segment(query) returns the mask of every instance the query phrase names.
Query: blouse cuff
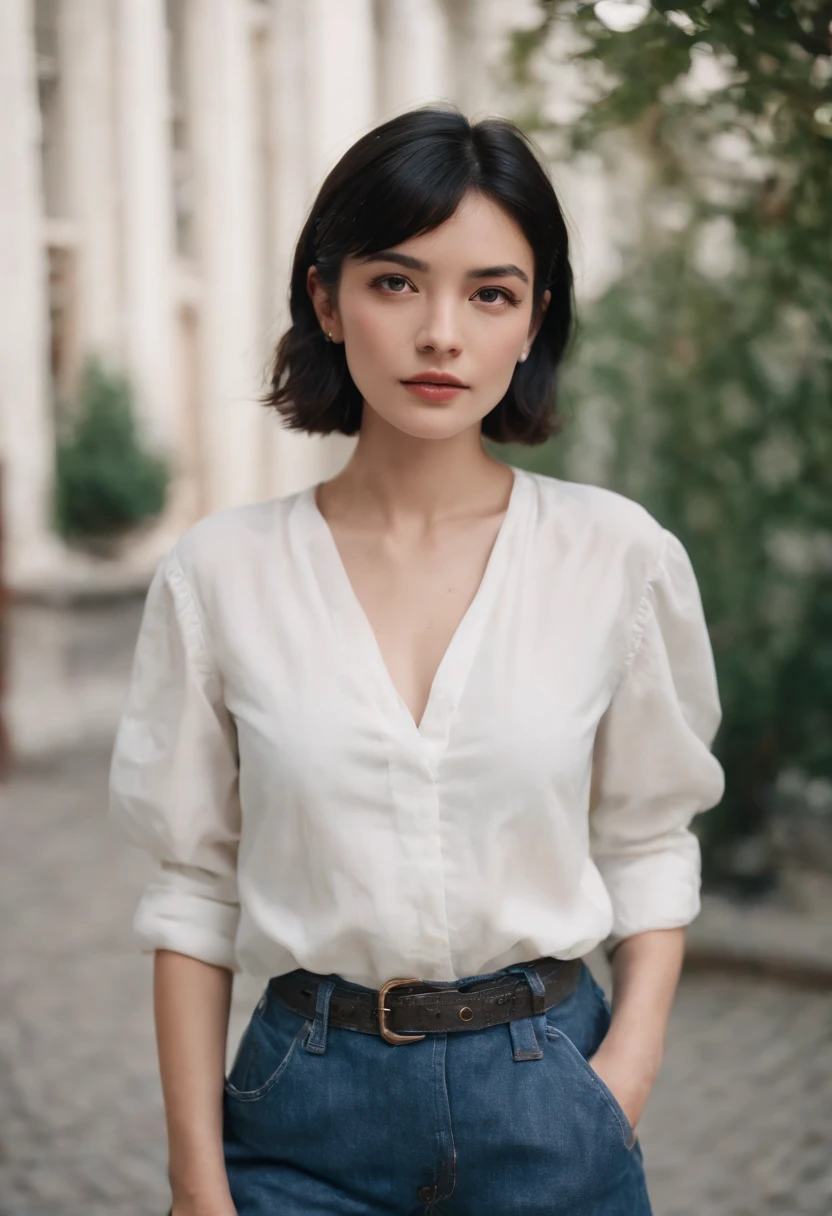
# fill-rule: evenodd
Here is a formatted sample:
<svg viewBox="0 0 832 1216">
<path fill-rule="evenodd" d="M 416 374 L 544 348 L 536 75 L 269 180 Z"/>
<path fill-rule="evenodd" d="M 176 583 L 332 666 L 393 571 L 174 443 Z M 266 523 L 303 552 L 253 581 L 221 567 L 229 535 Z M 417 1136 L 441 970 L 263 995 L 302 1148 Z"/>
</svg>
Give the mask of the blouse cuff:
<svg viewBox="0 0 832 1216">
<path fill-rule="evenodd" d="M 211 881 L 213 877 L 190 867 L 181 867 L 163 863 L 161 877 L 146 886 L 136 912 L 133 926 L 144 952 L 166 949 L 196 958 L 204 962 L 236 971 L 235 941 L 240 909 L 234 897 L 234 883 L 230 880 L 217 885 Z"/>
<path fill-rule="evenodd" d="M 699 841 L 689 829 L 681 829 L 674 844 L 660 852 L 598 861 L 598 867 L 610 895 L 614 911 L 613 926 L 602 946 L 608 955 L 624 938 L 647 931 L 685 927 L 697 917 L 700 911 L 701 861 Z"/>
</svg>

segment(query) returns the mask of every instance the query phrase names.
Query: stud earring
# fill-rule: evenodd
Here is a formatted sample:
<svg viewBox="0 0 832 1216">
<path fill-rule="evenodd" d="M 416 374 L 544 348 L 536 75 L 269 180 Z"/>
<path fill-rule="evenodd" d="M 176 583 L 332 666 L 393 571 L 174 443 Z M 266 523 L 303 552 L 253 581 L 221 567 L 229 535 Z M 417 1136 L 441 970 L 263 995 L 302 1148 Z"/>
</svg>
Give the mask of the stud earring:
<svg viewBox="0 0 832 1216">
<path fill-rule="evenodd" d="M 332 342 L 332 338 L 331 331 L 327 331 L 325 338 L 326 341 L 331 342 Z"/>
</svg>

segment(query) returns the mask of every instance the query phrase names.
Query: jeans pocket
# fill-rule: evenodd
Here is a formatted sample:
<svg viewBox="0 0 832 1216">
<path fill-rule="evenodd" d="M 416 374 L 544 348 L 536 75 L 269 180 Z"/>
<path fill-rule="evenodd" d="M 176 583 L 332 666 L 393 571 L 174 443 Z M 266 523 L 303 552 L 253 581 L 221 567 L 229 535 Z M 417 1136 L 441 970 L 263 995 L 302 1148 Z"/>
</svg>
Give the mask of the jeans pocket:
<svg viewBox="0 0 832 1216">
<path fill-rule="evenodd" d="M 544 1016 L 547 1030 L 555 1029 L 566 1035 L 584 1057 L 589 1057 L 598 1049 L 609 1028 L 611 1013 L 603 991 L 585 963 L 578 984 L 568 996 L 547 1009 Z"/>
<path fill-rule="evenodd" d="M 562 1030 L 547 1024 L 546 1031 L 547 1038 L 561 1047 L 563 1059 L 569 1062 L 599 1100 L 607 1115 L 609 1126 L 618 1137 L 626 1150 L 631 1151 L 635 1147 L 636 1139 L 635 1131 L 621 1105 L 611 1090 L 571 1039 Z"/>
<path fill-rule="evenodd" d="M 266 996 L 259 1003 L 243 1033 L 230 1070 L 224 1082 L 226 1096 L 236 1101 L 248 1103 L 258 1102 L 271 1092 L 282 1078 L 298 1046 L 311 1029 L 312 1021 L 287 1009 Z"/>
<path fill-rule="evenodd" d="M 605 991 L 590 973 L 590 981 L 592 989 L 598 1001 L 602 1006 L 609 1018 L 612 1014 L 612 1007 Z"/>
</svg>

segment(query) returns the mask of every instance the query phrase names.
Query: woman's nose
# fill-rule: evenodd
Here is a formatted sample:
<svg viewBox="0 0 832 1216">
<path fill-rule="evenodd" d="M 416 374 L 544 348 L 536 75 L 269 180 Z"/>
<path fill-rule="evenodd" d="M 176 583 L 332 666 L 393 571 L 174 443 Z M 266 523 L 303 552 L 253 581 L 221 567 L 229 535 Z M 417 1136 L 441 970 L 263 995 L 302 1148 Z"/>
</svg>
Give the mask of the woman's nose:
<svg viewBox="0 0 832 1216">
<path fill-rule="evenodd" d="M 417 344 L 420 349 L 431 349 L 439 353 L 453 353 L 461 349 L 462 344 L 461 321 L 456 307 L 450 302 L 444 303 L 438 302 L 429 308 L 423 319 L 417 339 Z"/>
</svg>

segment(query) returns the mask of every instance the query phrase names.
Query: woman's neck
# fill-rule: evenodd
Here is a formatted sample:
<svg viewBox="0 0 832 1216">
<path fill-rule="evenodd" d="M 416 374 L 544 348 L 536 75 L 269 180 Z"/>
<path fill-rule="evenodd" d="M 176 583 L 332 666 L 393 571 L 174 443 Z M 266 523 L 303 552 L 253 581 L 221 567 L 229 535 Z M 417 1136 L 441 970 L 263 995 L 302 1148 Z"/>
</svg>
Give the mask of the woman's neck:
<svg viewBox="0 0 832 1216">
<path fill-rule="evenodd" d="M 398 432 L 388 440 L 364 433 L 363 427 L 357 445 L 345 468 L 319 489 L 318 504 L 329 517 L 361 515 L 368 522 L 394 527 L 398 524 L 428 527 L 457 516 L 494 510 L 494 503 L 504 502 L 509 493 L 513 476 L 506 466 L 486 453 L 479 437 L 464 433 L 454 438 L 434 441 L 411 437 Z"/>
</svg>

